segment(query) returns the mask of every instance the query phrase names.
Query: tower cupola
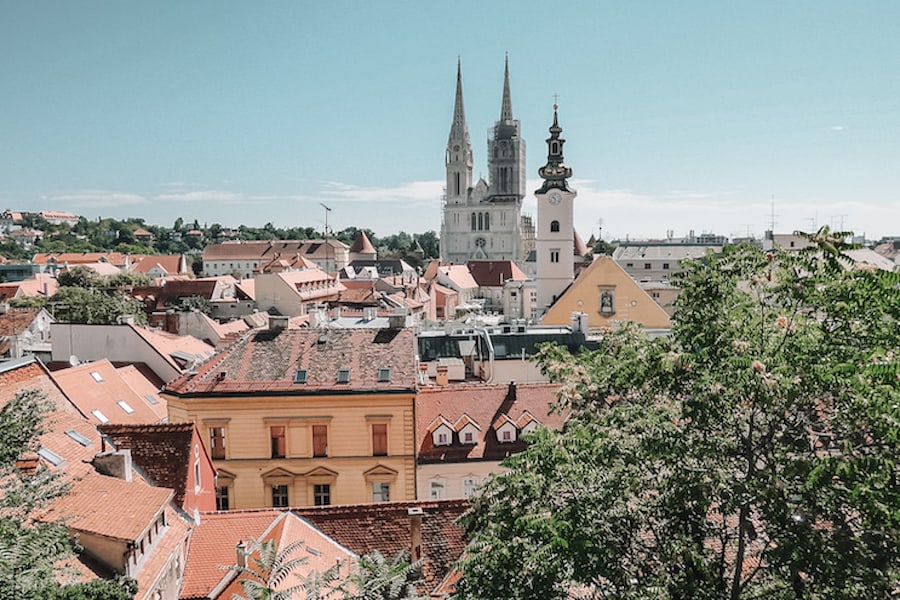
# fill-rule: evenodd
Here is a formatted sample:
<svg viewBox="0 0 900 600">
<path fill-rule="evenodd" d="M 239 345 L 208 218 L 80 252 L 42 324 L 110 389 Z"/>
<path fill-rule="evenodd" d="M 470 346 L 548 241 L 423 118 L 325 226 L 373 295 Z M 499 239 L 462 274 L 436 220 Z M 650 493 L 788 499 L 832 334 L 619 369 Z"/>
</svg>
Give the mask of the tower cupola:
<svg viewBox="0 0 900 600">
<path fill-rule="evenodd" d="M 572 169 L 564 164 L 563 146 L 566 141 L 561 137 L 562 129 L 558 123 L 558 105 L 554 103 L 553 123 L 549 129 L 550 137 L 546 140 L 548 147 L 548 153 L 547 164 L 539 169 L 539 176 L 544 180 L 542 186 L 536 193 L 544 193 L 551 189 L 569 190 L 567 179 L 573 175 Z"/>
</svg>

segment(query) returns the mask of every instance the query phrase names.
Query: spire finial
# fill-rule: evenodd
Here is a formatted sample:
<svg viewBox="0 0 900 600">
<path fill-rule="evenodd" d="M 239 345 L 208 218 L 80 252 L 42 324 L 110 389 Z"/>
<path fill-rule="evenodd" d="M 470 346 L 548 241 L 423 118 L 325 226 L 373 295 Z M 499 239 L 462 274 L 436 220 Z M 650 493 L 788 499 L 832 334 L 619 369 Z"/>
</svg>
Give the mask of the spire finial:
<svg viewBox="0 0 900 600">
<path fill-rule="evenodd" d="M 507 52 L 505 58 L 504 83 L 501 110 L 500 121 L 513 121 L 509 80 L 508 55 Z"/>
</svg>

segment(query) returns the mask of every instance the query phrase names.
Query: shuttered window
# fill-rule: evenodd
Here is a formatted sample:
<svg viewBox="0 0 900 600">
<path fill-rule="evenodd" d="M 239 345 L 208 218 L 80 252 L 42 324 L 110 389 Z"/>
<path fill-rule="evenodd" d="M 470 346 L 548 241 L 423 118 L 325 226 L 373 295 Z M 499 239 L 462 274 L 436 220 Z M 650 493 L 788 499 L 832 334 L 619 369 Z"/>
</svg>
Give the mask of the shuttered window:
<svg viewBox="0 0 900 600">
<path fill-rule="evenodd" d="M 286 455 L 285 426 L 274 426 L 270 427 L 271 447 L 271 452 L 272 458 L 284 458 Z"/>
<path fill-rule="evenodd" d="M 327 425 L 312 425 L 313 449 L 313 457 L 322 457 L 327 456 Z"/>
<path fill-rule="evenodd" d="M 373 456 L 385 456 L 388 454 L 387 443 L 387 424 L 372 424 Z"/>
</svg>

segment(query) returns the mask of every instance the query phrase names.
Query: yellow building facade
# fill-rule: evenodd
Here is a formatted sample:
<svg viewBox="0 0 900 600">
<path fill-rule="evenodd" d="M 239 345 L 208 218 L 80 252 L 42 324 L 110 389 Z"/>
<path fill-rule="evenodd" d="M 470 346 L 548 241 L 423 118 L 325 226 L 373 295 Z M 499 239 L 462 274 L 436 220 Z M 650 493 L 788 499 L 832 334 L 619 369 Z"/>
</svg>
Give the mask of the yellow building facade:
<svg viewBox="0 0 900 600">
<path fill-rule="evenodd" d="M 249 335 L 186 376 L 169 384 L 163 393 L 167 398 L 170 422 L 192 421 L 198 426 L 217 469 L 217 508 L 238 509 L 361 503 L 394 500 L 416 499 L 414 402 L 416 394 L 415 349 L 411 329 L 346 329 L 342 330 L 283 330 Z"/>
<path fill-rule="evenodd" d="M 547 311 L 541 320 L 544 325 L 571 325 L 573 312 L 587 314 L 588 327 L 593 330 L 608 328 L 622 322 L 634 322 L 647 329 L 671 329 L 670 318 L 664 309 L 610 257 L 601 254 L 584 270 Z"/>
</svg>

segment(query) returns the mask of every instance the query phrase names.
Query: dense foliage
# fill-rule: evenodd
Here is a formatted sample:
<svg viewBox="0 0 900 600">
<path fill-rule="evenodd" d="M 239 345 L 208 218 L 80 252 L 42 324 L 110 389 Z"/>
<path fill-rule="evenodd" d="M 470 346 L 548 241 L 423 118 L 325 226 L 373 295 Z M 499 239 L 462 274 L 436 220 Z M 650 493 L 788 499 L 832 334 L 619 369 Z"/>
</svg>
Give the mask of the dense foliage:
<svg viewBox="0 0 900 600">
<path fill-rule="evenodd" d="M 37 451 L 43 415 L 50 409 L 46 398 L 34 390 L 15 395 L 0 411 L 0 530 L 0 579 L 7 583 L 0 587 L 0 600 L 17 600 L 44 599 L 55 591 L 54 566 L 55 562 L 71 553 L 66 528 L 60 525 L 35 522 L 32 517 L 37 510 L 47 505 L 66 490 L 56 475 L 48 470 L 41 470 L 32 475 L 24 474 L 16 467 L 16 461 L 22 454 Z"/>
<path fill-rule="evenodd" d="M 810 237 L 815 244 L 807 251 L 774 255 L 748 248 L 731 248 L 690 265 L 683 277 L 672 336 L 651 341 L 631 326 L 606 334 L 598 350 L 573 356 L 559 348 L 544 348 L 539 358 L 550 378 L 564 383 L 560 404 L 572 412 L 563 432 L 539 431 L 528 450 L 507 460 L 508 472 L 489 481 L 462 521 L 473 540 L 463 564 L 458 598 L 565 598 L 569 593 L 588 598 L 641 599 L 871 599 L 900 594 L 900 488 L 897 484 L 900 428 L 900 275 L 854 264 L 840 253 L 842 236 L 823 230 Z"/>
<path fill-rule="evenodd" d="M 146 324 L 147 318 L 140 301 L 127 294 L 127 288 L 134 285 L 146 285 L 150 283 L 150 278 L 143 274 L 125 273 L 109 276 L 100 276 L 87 266 L 77 266 L 59 274 L 57 278 L 60 286 L 48 303 L 48 308 L 57 322 L 95 324 L 116 324 L 126 318 L 132 318 L 136 324 Z"/>
<path fill-rule="evenodd" d="M 148 224 L 141 217 L 122 220 L 107 218 L 89 220 L 82 217 L 76 225 L 50 223 L 36 215 L 28 215 L 22 225 L 42 232 L 42 237 L 30 248 L 26 249 L 10 239 L 0 240 L 0 255 L 9 259 L 28 260 L 36 253 L 63 252 L 120 252 L 130 254 L 199 254 L 207 243 L 217 243 L 227 239 L 246 240 L 291 240 L 322 239 L 326 235 L 351 245 L 360 229 L 352 226 L 336 232 L 316 230 L 312 227 L 277 227 L 270 222 L 261 227 L 251 227 L 244 225 L 231 229 L 217 223 L 201 224 L 196 220 L 187 223 L 181 217 L 170 227 Z M 372 244 L 384 257 L 416 259 L 412 249 L 416 240 L 424 252 L 424 258 L 436 258 L 439 252 L 437 235 L 433 230 L 414 235 L 404 232 L 378 237 L 369 229 L 364 229 Z M 135 232 L 141 228 L 152 234 L 152 241 L 141 241 L 135 238 Z"/>
</svg>

